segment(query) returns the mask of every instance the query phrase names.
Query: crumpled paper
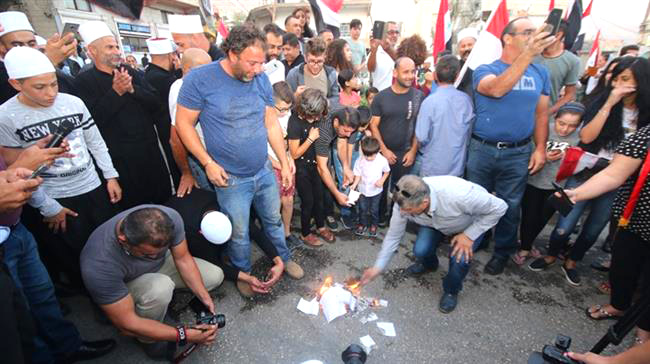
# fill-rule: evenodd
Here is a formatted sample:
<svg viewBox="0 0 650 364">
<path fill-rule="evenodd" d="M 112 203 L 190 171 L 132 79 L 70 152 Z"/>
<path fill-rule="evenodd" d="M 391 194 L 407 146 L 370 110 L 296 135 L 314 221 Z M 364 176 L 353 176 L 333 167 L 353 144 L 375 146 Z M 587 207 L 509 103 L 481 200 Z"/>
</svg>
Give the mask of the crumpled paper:
<svg viewBox="0 0 650 364">
<path fill-rule="evenodd" d="M 297 306 L 297 309 L 306 314 L 313 315 L 318 315 L 319 311 L 319 304 L 317 298 L 312 299 L 314 300 L 308 301 L 301 298 Z"/>
<path fill-rule="evenodd" d="M 344 289 L 342 285 L 338 284 L 335 284 L 323 294 L 320 300 L 320 305 L 322 306 L 324 314 L 328 323 L 336 318 L 346 314 L 348 311 L 348 306 L 350 311 L 354 311 L 356 303 L 356 298 L 348 291 Z"/>
<path fill-rule="evenodd" d="M 370 355 L 371 350 L 376 347 L 376 343 L 375 342 L 371 337 L 370 335 L 366 335 L 366 336 L 360 338 L 360 341 L 363 347 L 365 352 Z"/>
<path fill-rule="evenodd" d="M 373 312 L 366 316 L 361 318 L 360 321 L 363 324 L 374 321 L 378 319 L 378 316 Z"/>
<path fill-rule="evenodd" d="M 378 321 L 377 326 L 380 330 L 382 334 L 382 335 L 390 337 L 395 337 L 396 335 L 394 324 L 389 322 L 379 322 Z"/>
</svg>

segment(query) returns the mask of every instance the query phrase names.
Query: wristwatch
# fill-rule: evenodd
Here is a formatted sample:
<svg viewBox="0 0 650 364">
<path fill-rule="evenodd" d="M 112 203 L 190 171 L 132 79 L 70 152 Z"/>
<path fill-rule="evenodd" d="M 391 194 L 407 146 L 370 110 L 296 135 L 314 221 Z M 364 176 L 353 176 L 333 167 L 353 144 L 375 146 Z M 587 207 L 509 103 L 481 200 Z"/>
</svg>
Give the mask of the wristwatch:
<svg viewBox="0 0 650 364">
<path fill-rule="evenodd" d="M 177 341 L 179 345 L 179 346 L 183 346 L 187 344 L 187 339 L 186 330 L 184 326 L 180 325 L 176 327 L 177 333 Z"/>
</svg>

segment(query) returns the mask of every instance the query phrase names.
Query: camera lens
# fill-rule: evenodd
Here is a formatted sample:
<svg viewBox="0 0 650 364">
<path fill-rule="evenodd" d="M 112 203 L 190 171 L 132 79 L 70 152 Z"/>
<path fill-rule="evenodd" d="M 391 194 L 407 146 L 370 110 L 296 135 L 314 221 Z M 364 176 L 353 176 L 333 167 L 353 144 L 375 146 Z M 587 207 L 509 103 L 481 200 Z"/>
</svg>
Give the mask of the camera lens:
<svg viewBox="0 0 650 364">
<path fill-rule="evenodd" d="M 343 363 L 348 364 L 362 364 L 366 363 L 367 355 L 363 349 L 363 348 L 356 344 L 352 344 L 343 351 L 342 356 Z"/>
</svg>

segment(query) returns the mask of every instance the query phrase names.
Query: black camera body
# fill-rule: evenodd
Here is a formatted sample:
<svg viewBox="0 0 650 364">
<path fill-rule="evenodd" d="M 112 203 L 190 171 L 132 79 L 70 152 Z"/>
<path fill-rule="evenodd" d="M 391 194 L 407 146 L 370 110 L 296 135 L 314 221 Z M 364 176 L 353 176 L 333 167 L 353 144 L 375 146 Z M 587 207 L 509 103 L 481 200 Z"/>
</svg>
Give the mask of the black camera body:
<svg viewBox="0 0 650 364">
<path fill-rule="evenodd" d="M 219 328 L 223 328 L 226 324 L 226 320 L 225 315 L 221 314 L 212 314 L 208 311 L 203 311 L 196 313 L 197 325 L 204 324 L 211 325 L 215 325 Z"/>
<path fill-rule="evenodd" d="M 571 344 L 571 338 L 564 335 L 558 335 L 555 340 L 554 345 L 545 345 L 541 353 L 535 352 L 529 357 L 528 364 L 579 364 L 577 362 L 564 355 L 568 350 Z"/>
<path fill-rule="evenodd" d="M 356 344 L 352 344 L 346 348 L 342 354 L 342 360 L 344 364 L 363 364 L 366 362 L 367 356 L 366 352 L 364 351 L 362 347 Z"/>
<path fill-rule="evenodd" d="M 212 314 L 208 309 L 198 298 L 199 297 L 194 297 L 188 304 L 191 309 L 195 313 L 197 321 L 197 325 L 203 324 L 212 325 L 217 325 L 218 328 L 223 328 L 226 323 L 225 315 L 221 314 Z"/>
</svg>

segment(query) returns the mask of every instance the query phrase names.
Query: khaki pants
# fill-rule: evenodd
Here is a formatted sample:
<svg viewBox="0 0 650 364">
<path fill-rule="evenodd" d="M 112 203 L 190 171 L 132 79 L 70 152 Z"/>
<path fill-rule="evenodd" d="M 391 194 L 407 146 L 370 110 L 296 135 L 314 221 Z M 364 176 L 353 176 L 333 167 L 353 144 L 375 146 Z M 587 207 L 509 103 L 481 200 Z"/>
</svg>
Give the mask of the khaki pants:
<svg viewBox="0 0 650 364">
<path fill-rule="evenodd" d="M 168 253 L 162 266 L 156 273 L 147 273 L 131 281 L 126 284 L 131 295 L 134 301 L 136 314 L 141 317 L 159 321 L 162 322 L 173 294 L 174 289 L 183 288 L 187 288 L 178 271 L 173 260 L 172 255 Z M 209 291 L 213 290 L 221 284 L 224 278 L 223 271 L 217 266 L 199 258 L 194 258 L 205 287 Z"/>
</svg>

